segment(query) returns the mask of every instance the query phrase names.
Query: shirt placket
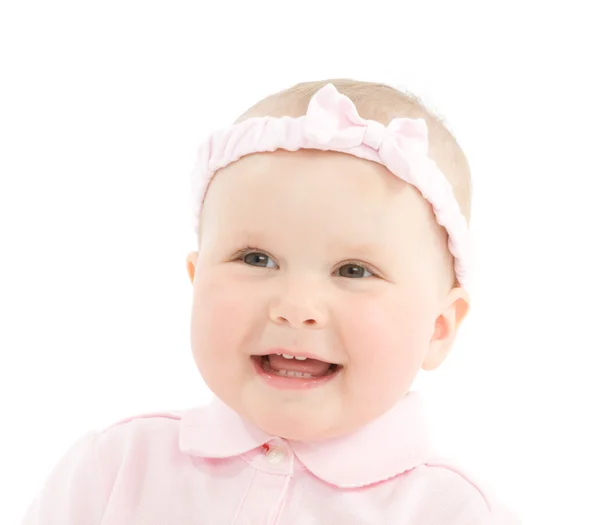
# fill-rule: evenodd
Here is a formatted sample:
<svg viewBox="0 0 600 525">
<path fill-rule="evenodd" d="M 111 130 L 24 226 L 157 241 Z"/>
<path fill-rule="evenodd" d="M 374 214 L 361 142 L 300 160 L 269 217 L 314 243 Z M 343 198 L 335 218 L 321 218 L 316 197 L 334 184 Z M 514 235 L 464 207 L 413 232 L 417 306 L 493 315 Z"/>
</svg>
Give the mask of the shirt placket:
<svg viewBox="0 0 600 525">
<path fill-rule="evenodd" d="M 250 461 L 251 466 L 256 470 L 233 525 L 277 525 L 282 506 L 286 496 L 289 480 L 293 472 L 294 464 L 294 455 L 289 445 L 283 440 L 273 440 L 262 446 L 260 453 L 254 455 Z"/>
</svg>

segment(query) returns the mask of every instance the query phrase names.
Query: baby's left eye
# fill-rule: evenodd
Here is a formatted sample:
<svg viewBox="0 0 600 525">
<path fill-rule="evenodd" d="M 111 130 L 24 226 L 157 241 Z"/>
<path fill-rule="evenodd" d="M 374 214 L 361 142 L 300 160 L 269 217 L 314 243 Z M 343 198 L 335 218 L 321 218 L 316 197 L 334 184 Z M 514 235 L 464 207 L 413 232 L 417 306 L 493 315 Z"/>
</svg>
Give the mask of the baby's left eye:
<svg viewBox="0 0 600 525">
<path fill-rule="evenodd" d="M 357 278 L 362 278 L 372 276 L 374 274 L 364 267 L 353 263 L 349 263 L 351 264 L 346 264 L 340 267 L 339 272 L 342 277 Z"/>
</svg>

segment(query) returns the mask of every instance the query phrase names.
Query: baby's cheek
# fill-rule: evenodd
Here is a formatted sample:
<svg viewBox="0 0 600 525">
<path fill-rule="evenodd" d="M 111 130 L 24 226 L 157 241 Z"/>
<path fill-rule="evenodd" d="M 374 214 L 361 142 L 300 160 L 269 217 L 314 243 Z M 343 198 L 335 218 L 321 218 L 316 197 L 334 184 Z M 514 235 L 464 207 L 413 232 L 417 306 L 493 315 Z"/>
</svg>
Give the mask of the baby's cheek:
<svg viewBox="0 0 600 525">
<path fill-rule="evenodd" d="M 194 360 L 200 373 L 208 387 L 220 397 L 229 399 L 235 397 L 239 380 L 240 368 L 246 363 L 237 358 L 243 349 L 244 335 L 247 331 L 247 323 L 244 319 L 249 306 L 242 298 L 244 296 L 240 289 L 206 275 L 197 285 L 195 292 L 192 318 L 191 339 Z"/>
<path fill-rule="evenodd" d="M 371 301 L 363 297 L 353 305 L 348 303 L 343 341 L 348 361 L 348 372 L 345 376 L 344 392 L 348 414 L 352 414 L 355 424 L 362 424 L 381 414 L 393 406 L 409 390 L 419 369 L 419 347 L 416 327 L 418 323 L 417 315 L 408 307 L 397 302 L 378 299 Z"/>
<path fill-rule="evenodd" d="M 237 286 L 208 277 L 197 283 L 195 293 L 192 322 L 192 336 L 195 340 L 197 351 L 220 355 L 228 353 L 237 348 L 235 344 L 238 338 L 238 333 L 244 324 L 244 312 L 248 312 L 248 305 L 242 300 L 243 294 Z"/>
<path fill-rule="evenodd" d="M 363 299 L 347 304 L 345 315 L 345 341 L 352 360 L 367 359 L 372 362 L 376 360 L 380 366 L 384 364 L 410 365 L 410 362 L 416 360 L 423 351 L 424 336 L 423 315 L 419 310 L 418 305 L 404 304 L 400 301 L 384 300 L 377 298 L 367 300 Z"/>
</svg>

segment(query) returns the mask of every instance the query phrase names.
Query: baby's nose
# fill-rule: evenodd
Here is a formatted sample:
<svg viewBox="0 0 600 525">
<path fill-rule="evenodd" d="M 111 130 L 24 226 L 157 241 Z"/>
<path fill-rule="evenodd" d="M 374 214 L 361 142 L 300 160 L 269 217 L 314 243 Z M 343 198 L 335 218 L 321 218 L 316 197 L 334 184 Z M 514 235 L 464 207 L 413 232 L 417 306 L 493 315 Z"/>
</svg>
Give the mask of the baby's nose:
<svg viewBox="0 0 600 525">
<path fill-rule="evenodd" d="M 324 308 L 316 305 L 307 298 L 292 302 L 289 297 L 277 304 L 271 307 L 270 315 L 272 321 L 278 324 L 284 324 L 298 328 L 302 327 L 313 328 L 319 328 L 325 326 L 327 322 L 327 315 Z"/>
</svg>

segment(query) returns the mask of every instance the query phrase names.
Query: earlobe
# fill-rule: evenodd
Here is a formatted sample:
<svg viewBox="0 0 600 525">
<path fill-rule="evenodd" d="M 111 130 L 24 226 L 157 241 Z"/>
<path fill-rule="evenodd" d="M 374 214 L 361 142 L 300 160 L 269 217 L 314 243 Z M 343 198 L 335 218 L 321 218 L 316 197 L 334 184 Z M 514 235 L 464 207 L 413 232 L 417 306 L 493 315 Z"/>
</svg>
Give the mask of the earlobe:
<svg viewBox="0 0 600 525">
<path fill-rule="evenodd" d="M 192 284 L 193 284 L 195 275 L 195 266 L 198 255 L 198 252 L 191 252 L 187 257 L 186 263 L 188 275 Z"/>
<path fill-rule="evenodd" d="M 423 370 L 432 370 L 438 368 L 446 358 L 450 351 L 458 330 L 469 310 L 470 304 L 470 299 L 466 291 L 460 287 L 455 287 L 449 292 L 445 306 L 436 319 L 433 336 L 430 342 L 429 350 L 422 365 Z"/>
</svg>

